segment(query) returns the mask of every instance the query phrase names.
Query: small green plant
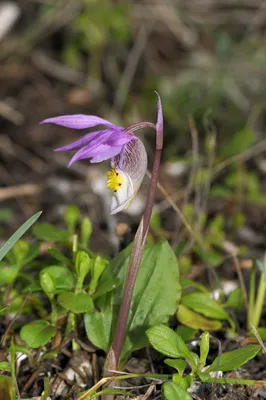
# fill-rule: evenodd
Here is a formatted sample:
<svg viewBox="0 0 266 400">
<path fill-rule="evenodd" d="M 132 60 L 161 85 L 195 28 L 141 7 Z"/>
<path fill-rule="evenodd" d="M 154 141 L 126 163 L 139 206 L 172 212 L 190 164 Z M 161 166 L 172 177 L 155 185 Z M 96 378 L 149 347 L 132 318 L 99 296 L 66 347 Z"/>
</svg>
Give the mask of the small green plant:
<svg viewBox="0 0 266 400">
<path fill-rule="evenodd" d="M 201 337 L 200 348 L 200 356 L 190 350 L 180 335 L 164 325 L 159 325 L 149 329 L 146 333 L 150 343 L 158 352 L 168 357 L 164 363 L 178 371 L 172 375 L 171 381 L 165 382 L 162 389 L 164 395 L 167 400 L 192 400 L 189 390 L 194 382 L 199 382 L 224 384 L 225 383 L 232 384 L 253 385 L 256 381 L 240 379 L 217 378 L 215 373 L 219 371 L 226 372 L 231 371 L 243 365 L 256 356 L 261 349 L 260 345 L 251 345 L 218 355 L 214 360 L 211 365 L 206 366 L 210 346 L 209 333 L 203 333 Z"/>
<path fill-rule="evenodd" d="M 259 325 L 261 318 L 264 303 L 266 295 L 266 256 L 263 261 L 257 261 L 254 263 L 250 273 L 250 279 L 249 298 L 248 305 L 247 328 L 248 332 L 252 333 L 254 329 L 258 331 L 263 341 L 266 337 L 266 328 L 260 328 Z M 256 288 L 256 274 L 258 270 L 260 275 L 259 279 L 258 288 Z"/>
<path fill-rule="evenodd" d="M 70 251 L 70 255 L 66 256 L 53 247 L 49 248 L 49 253 L 55 260 L 54 264 L 42 266 L 37 280 L 32 284 L 25 288 L 26 292 L 43 293 L 46 295 L 50 304 L 50 314 L 45 319 L 37 320 L 23 326 L 20 333 L 22 339 L 26 344 L 32 348 L 37 348 L 48 344 L 52 338 L 56 335 L 57 329 L 57 324 L 60 317 L 67 316 L 67 323 L 65 331 L 65 336 L 76 330 L 77 324 L 77 319 L 79 314 L 87 314 L 94 311 L 94 298 L 115 288 L 117 281 L 115 279 L 104 281 L 102 285 L 98 287 L 99 280 L 104 270 L 108 265 L 108 261 L 100 256 L 94 254 L 88 248 L 88 244 L 92 231 L 92 227 L 91 223 L 87 217 L 81 219 L 79 210 L 74 206 L 70 206 L 65 210 L 64 219 L 68 230 L 58 230 L 53 225 L 47 224 L 41 224 L 34 227 L 33 231 L 36 237 L 40 239 L 47 240 L 58 246 L 58 244 L 67 246 Z M 76 232 L 79 224 L 80 235 Z"/>
<path fill-rule="evenodd" d="M 25 222 L 9 239 L 0 250 L 0 315 L 9 312 L 16 312 L 23 304 L 23 296 L 20 290 L 14 286 L 19 276 L 23 280 L 27 280 L 27 284 L 32 279 L 22 272 L 24 265 L 30 265 L 39 254 L 39 245 L 30 246 L 25 241 L 19 240 L 36 221 L 40 217 L 41 212 L 34 215 Z"/>
<path fill-rule="evenodd" d="M 191 203 L 187 203 L 184 208 L 184 215 L 191 226 L 195 226 L 195 218 L 196 220 L 197 229 L 195 234 L 202 239 L 200 241 L 196 241 L 193 247 L 193 251 L 205 262 L 209 265 L 213 267 L 217 267 L 223 261 L 224 255 L 222 248 L 222 244 L 225 239 L 225 230 L 224 225 L 225 223 L 224 216 L 218 213 L 214 218 L 209 221 L 207 219 L 207 213 L 203 211 L 196 212 L 195 208 Z M 200 242 L 203 240 L 204 247 Z"/>
<path fill-rule="evenodd" d="M 203 330 L 214 331 L 220 330 L 222 327 L 222 321 L 226 321 L 230 324 L 231 332 L 235 332 L 235 324 L 234 322 L 225 308 L 229 305 L 226 303 L 222 304 L 211 298 L 210 294 L 205 290 L 203 291 L 196 291 L 183 294 L 177 311 L 177 317 L 180 323 L 190 328 Z M 182 280 L 181 284 L 183 288 L 197 286 L 201 289 L 204 285 L 194 285 L 188 280 Z"/>
<path fill-rule="evenodd" d="M 211 197 L 218 198 L 229 199 L 239 203 L 247 202 L 256 205 L 265 205 L 266 201 L 266 197 L 261 188 L 259 178 L 257 174 L 247 168 L 244 162 L 240 157 L 246 154 L 244 153 L 249 151 L 251 146 L 254 145 L 256 138 L 256 134 L 248 125 L 242 129 L 236 131 L 225 145 L 220 148 L 219 155 L 219 159 L 214 167 L 214 176 L 215 176 L 226 167 L 230 167 L 221 182 L 218 183 L 214 183 L 210 191 Z M 233 227 L 237 228 L 239 225 L 243 225 L 244 221 L 244 215 L 237 212 L 233 219 Z"/>
<path fill-rule="evenodd" d="M 130 354 L 134 351 L 145 347 L 148 343 L 145 331 L 150 327 L 156 325 L 161 322 L 167 323 L 169 319 L 176 311 L 181 293 L 181 288 L 179 282 L 179 273 L 177 261 L 173 251 L 166 240 L 161 241 L 145 247 L 142 261 L 142 265 L 137 278 L 132 301 L 132 310 L 130 314 L 127 326 L 126 338 L 121 353 L 120 367 L 122 367 Z M 122 298 L 130 254 L 132 246 L 130 245 L 112 260 L 101 276 L 99 284 L 104 286 L 104 282 L 115 277 L 119 281 L 114 291 L 106 293 L 103 295 L 98 294 L 95 300 L 96 312 L 85 314 L 85 326 L 88 337 L 95 346 L 106 351 L 110 348 L 114 335 L 114 324 L 118 317 L 119 307 Z M 166 292 L 165 287 L 168 288 Z"/>
<path fill-rule="evenodd" d="M 111 4 L 106 0 L 90 0 L 85 2 L 80 12 L 74 20 L 71 27 L 65 46 L 63 53 L 63 57 L 66 63 L 75 67 L 81 67 L 84 52 L 90 53 L 90 77 L 98 77 L 100 69 L 100 64 L 104 46 L 110 43 L 120 42 L 122 44 L 127 43 L 130 37 L 130 33 L 129 24 L 125 24 L 125 20 L 129 19 L 128 11 L 128 7 L 122 4 Z"/>
<path fill-rule="evenodd" d="M 24 325 L 20 331 L 20 337 L 30 349 L 43 348 L 45 357 L 50 353 L 56 356 L 56 348 L 51 353 L 50 344 L 59 329 L 58 320 L 66 319 L 62 337 L 66 337 L 72 332 L 76 331 L 79 323 L 84 316 L 85 326 L 88 337 L 95 346 L 108 352 L 114 337 L 114 330 L 122 297 L 131 249 L 131 244 L 110 262 L 89 249 L 89 241 L 92 230 L 92 225 L 88 218 L 81 218 L 79 210 L 73 206 L 69 206 L 64 213 L 66 228 L 58 229 L 51 224 L 43 223 L 34 226 L 33 233 L 39 241 L 49 241 L 50 247 L 44 261 L 40 255 L 40 242 L 30 246 L 27 242 L 21 240 L 16 243 L 0 266 L 1 270 L 0 280 L 2 288 L 9 289 L 1 291 L 1 314 L 9 311 L 35 315 L 34 321 Z M 148 328 L 161 322 L 167 323 L 170 317 L 174 315 L 181 295 L 178 264 L 174 253 L 165 239 L 145 247 L 142 266 L 137 280 L 132 302 L 132 310 L 128 324 L 125 343 L 122 350 L 121 367 L 132 352 L 148 344 L 145 332 Z M 25 295 L 27 300 L 24 305 Z M 5 341 L 9 338 L 5 335 Z"/>
</svg>

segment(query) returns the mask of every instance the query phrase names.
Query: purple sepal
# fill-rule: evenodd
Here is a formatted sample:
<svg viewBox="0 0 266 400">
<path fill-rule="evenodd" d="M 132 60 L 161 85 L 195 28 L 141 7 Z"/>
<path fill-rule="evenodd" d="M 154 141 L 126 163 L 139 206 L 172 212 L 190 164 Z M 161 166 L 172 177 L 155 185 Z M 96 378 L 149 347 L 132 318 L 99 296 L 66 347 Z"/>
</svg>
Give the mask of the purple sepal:
<svg viewBox="0 0 266 400">
<path fill-rule="evenodd" d="M 105 142 L 112 146 L 121 146 L 126 144 L 132 140 L 136 140 L 136 137 L 119 130 L 105 130 L 101 131 L 98 131 L 86 134 L 81 138 L 74 142 L 68 145 L 55 149 L 55 151 L 67 151 L 76 150 L 82 147 L 86 146 L 90 144 L 93 146 Z"/>
<path fill-rule="evenodd" d="M 104 119 L 97 116 L 89 115 L 77 114 L 73 114 L 75 115 L 66 115 L 54 117 L 43 120 L 40 124 L 44 124 L 49 123 L 74 129 L 83 129 L 93 127 L 98 125 L 102 125 L 113 128 L 114 129 L 118 129 L 118 127 L 110 122 L 110 121 Z"/>
<path fill-rule="evenodd" d="M 67 151 L 76 150 L 87 145 L 100 134 L 107 131 L 96 131 L 84 135 L 83 137 L 72 143 L 68 145 L 60 147 L 61 148 L 57 148 L 53 151 L 61 152 L 59 151 Z"/>
<path fill-rule="evenodd" d="M 93 163 L 97 163 L 106 160 L 119 154 L 122 150 L 123 146 L 111 146 L 107 144 L 101 144 L 92 148 L 90 146 L 86 146 L 81 149 L 73 156 L 68 165 L 69 168 L 75 161 L 82 160 L 82 159 L 91 158 L 90 162 Z"/>
</svg>

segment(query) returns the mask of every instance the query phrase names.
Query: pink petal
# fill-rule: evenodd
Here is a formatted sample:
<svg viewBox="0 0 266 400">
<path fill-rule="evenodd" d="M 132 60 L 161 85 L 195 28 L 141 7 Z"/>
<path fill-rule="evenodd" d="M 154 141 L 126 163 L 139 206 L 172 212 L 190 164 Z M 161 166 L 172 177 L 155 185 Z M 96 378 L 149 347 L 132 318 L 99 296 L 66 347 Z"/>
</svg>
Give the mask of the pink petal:
<svg viewBox="0 0 266 400">
<path fill-rule="evenodd" d="M 109 137 L 106 143 L 112 146 L 121 146 L 126 144 L 133 140 L 136 140 L 137 138 L 136 136 L 121 132 L 122 133 L 118 135 L 113 134 L 113 135 Z"/>
<path fill-rule="evenodd" d="M 98 144 L 94 146 L 89 145 L 84 147 L 77 152 L 72 158 L 69 163 L 68 166 L 69 167 L 75 162 L 82 159 L 91 158 L 90 162 L 94 163 L 99 162 L 106 160 L 118 154 L 122 151 L 123 146 L 110 146 L 106 144 Z"/>
<path fill-rule="evenodd" d="M 92 163 L 97 163 L 102 161 L 107 160 L 117 155 L 122 151 L 123 147 L 124 146 L 112 146 L 104 145 L 102 146 L 106 146 L 104 151 L 103 147 L 97 156 L 96 154 L 90 161 Z"/>
<path fill-rule="evenodd" d="M 69 151 L 78 149 L 89 144 L 90 143 L 99 136 L 100 136 L 106 132 L 110 132 L 111 135 L 113 131 L 107 130 L 109 131 L 97 131 L 86 134 L 81 138 L 71 144 L 55 149 L 55 151 Z"/>
<path fill-rule="evenodd" d="M 50 123 L 70 128 L 75 129 L 83 129 L 93 127 L 99 125 L 103 125 L 114 128 L 118 128 L 117 126 L 106 120 L 102 118 L 96 116 L 90 115 L 76 114 L 74 115 L 66 115 L 54 117 L 43 120 L 43 121 L 39 123 L 42 124 Z"/>
</svg>

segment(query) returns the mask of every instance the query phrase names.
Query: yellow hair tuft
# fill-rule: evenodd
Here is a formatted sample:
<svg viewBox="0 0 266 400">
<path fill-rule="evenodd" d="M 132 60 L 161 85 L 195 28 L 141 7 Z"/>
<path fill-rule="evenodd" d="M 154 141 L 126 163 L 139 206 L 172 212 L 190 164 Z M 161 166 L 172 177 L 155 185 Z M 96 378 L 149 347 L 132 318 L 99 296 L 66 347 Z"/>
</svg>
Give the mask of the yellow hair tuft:
<svg viewBox="0 0 266 400">
<path fill-rule="evenodd" d="M 111 191 L 115 192 L 119 189 L 122 184 L 122 180 L 121 176 L 117 173 L 115 169 L 112 169 L 107 172 L 107 188 Z"/>
</svg>

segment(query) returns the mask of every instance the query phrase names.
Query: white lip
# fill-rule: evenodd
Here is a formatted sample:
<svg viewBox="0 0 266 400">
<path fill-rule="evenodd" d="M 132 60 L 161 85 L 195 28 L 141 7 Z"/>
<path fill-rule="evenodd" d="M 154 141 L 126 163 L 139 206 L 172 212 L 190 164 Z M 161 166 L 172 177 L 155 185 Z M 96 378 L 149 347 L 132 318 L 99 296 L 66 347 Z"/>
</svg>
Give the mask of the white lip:
<svg viewBox="0 0 266 400">
<path fill-rule="evenodd" d="M 122 179 L 122 183 L 121 187 L 116 191 L 118 192 L 113 192 L 111 206 L 111 215 L 115 214 L 125 209 L 132 199 L 134 195 L 134 189 L 132 181 L 128 174 L 118 169 L 117 170 Z"/>
<path fill-rule="evenodd" d="M 131 141 L 126 145 L 124 147 L 122 152 L 118 156 L 111 158 L 111 167 L 121 176 L 122 184 L 117 190 L 117 192 L 113 192 L 111 207 L 111 214 L 115 214 L 127 208 L 128 207 L 139 188 L 145 175 L 147 168 L 147 155 L 146 150 L 142 142 L 137 137 L 137 140 Z"/>
</svg>

